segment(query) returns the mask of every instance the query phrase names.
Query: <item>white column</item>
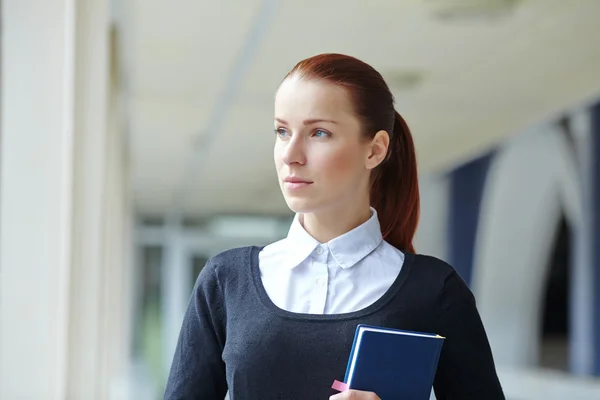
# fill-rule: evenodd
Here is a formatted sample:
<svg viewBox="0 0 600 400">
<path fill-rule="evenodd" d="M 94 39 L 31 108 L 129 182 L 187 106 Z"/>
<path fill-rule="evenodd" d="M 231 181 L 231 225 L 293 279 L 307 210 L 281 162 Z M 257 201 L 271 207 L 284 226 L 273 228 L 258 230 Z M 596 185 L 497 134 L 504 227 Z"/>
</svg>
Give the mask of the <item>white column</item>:
<svg viewBox="0 0 600 400">
<path fill-rule="evenodd" d="M 69 338 L 68 399 L 106 399 L 110 371 L 102 358 L 108 353 L 110 344 L 102 331 L 107 319 L 112 317 L 103 307 L 103 300 L 106 295 L 107 285 L 115 284 L 104 276 L 105 239 L 104 232 L 107 215 L 104 206 L 106 202 L 106 179 L 107 159 L 109 47 L 108 5 L 106 0 L 77 0 L 75 10 L 75 126 L 73 182 L 73 255 L 71 268 Z"/>
<path fill-rule="evenodd" d="M 491 165 L 482 204 L 473 278 L 473 290 L 498 365 L 517 367 L 534 367 L 538 364 L 543 291 L 548 262 L 554 242 L 563 203 L 557 195 L 560 191 L 559 178 L 567 161 L 556 142 L 557 131 L 549 127 L 542 125 L 515 138 L 503 148 Z"/>
<path fill-rule="evenodd" d="M 165 244 L 161 269 L 162 286 L 163 292 L 161 298 L 161 308 L 163 331 L 163 358 L 164 372 L 168 374 L 172 361 L 186 308 L 190 295 L 189 287 L 190 263 L 184 242 L 181 224 L 178 218 L 167 220 L 165 232 Z"/>
<path fill-rule="evenodd" d="M 104 269 L 107 258 L 105 227 L 106 209 L 108 48 L 108 8 L 106 0 L 61 0 L 40 2 L 35 0 L 5 0 L 3 4 L 2 69 L 1 95 L 2 137 L 0 152 L 0 399 L 107 399 L 113 372 L 107 357 L 118 344 L 106 331 L 106 326 L 115 326 L 106 300 L 123 282 L 118 275 L 107 275 Z M 117 234 L 109 240 L 123 240 Z"/>
<path fill-rule="evenodd" d="M 0 148 L 0 399 L 64 399 L 66 395 L 68 305 L 69 299 L 71 243 L 72 153 L 74 134 L 74 6 L 72 1 L 4 0 L 2 4 L 3 27 L 2 40 L 1 123 L 2 141 Z"/>
<path fill-rule="evenodd" d="M 119 96 L 114 86 L 110 96 L 110 112 L 107 142 L 107 165 L 105 219 L 105 255 L 102 268 L 106 284 L 103 311 L 106 321 L 103 327 L 103 337 L 106 342 L 107 350 L 104 354 L 103 362 L 107 372 L 109 394 L 108 398 L 118 400 L 132 398 L 130 392 L 130 345 L 133 317 L 131 308 L 133 301 L 133 261 L 131 257 L 133 246 L 131 237 L 132 217 L 128 161 L 125 155 L 123 131 L 119 127 L 121 108 Z"/>
</svg>

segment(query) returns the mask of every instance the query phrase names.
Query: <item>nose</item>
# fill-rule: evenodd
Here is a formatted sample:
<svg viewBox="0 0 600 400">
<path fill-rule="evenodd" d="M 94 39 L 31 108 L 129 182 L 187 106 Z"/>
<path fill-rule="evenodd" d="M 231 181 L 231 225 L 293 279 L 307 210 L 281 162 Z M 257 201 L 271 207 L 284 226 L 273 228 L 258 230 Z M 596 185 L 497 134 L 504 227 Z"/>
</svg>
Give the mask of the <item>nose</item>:
<svg viewBox="0 0 600 400">
<path fill-rule="evenodd" d="M 282 161 L 287 165 L 298 164 L 303 166 L 306 162 L 306 156 L 304 147 L 304 143 L 300 135 L 294 135 L 291 139 L 283 144 L 282 153 Z"/>
</svg>

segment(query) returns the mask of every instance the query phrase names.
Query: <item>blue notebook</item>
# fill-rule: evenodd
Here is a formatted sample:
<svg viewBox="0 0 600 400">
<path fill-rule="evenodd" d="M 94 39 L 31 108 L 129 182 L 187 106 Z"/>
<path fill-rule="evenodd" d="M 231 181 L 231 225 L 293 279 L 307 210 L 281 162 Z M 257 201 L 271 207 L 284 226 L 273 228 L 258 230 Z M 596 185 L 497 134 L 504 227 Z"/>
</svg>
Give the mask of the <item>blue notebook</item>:
<svg viewBox="0 0 600 400">
<path fill-rule="evenodd" d="M 442 346 L 444 341 L 444 337 L 434 334 L 408 331 L 372 326 L 362 324 L 357 327 L 344 381 L 350 389 L 362 390 L 374 392 L 383 400 L 405 399 L 416 400 L 429 400 Z"/>
</svg>

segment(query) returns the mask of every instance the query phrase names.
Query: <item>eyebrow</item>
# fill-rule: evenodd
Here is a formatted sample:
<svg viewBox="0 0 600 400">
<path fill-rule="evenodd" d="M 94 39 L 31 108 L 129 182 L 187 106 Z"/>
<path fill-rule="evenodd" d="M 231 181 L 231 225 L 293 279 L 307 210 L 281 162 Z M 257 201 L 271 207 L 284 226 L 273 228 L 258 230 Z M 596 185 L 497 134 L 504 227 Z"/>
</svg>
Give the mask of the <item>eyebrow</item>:
<svg viewBox="0 0 600 400">
<path fill-rule="evenodd" d="M 333 120 L 331 120 L 318 118 L 316 119 L 308 119 L 303 121 L 304 126 L 305 125 L 308 125 L 322 122 L 326 122 L 330 123 L 337 124 L 337 122 Z M 280 118 L 275 118 L 276 121 L 282 123 L 282 124 L 286 124 L 288 123 L 284 120 Z"/>
</svg>

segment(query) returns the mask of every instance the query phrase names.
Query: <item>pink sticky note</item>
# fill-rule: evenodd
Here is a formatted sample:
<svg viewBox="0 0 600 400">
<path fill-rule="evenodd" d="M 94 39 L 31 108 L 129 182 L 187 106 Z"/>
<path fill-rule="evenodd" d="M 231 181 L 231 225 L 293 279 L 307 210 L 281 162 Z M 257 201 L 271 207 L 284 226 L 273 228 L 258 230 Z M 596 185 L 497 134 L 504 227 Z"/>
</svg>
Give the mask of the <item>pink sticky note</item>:
<svg viewBox="0 0 600 400">
<path fill-rule="evenodd" d="M 332 387 L 332 388 L 341 392 L 343 392 L 349 390 L 348 384 L 341 382 L 337 380 L 334 380 Z"/>
</svg>

